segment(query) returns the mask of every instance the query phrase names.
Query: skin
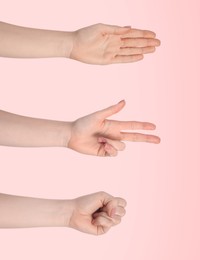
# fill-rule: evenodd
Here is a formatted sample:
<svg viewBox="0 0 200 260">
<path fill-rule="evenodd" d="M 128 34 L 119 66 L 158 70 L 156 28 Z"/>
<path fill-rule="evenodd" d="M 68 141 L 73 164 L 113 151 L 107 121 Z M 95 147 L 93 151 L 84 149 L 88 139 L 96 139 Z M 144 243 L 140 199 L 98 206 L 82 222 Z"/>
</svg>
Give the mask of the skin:
<svg viewBox="0 0 200 260">
<path fill-rule="evenodd" d="M 33 198 L 9 195 L 0 193 L 0 228 L 20 228 L 43 227 L 67 227 L 75 229 L 82 232 L 94 235 L 101 235 L 106 233 L 112 227 L 120 223 L 122 218 L 125 214 L 126 201 L 122 198 L 114 197 L 107 193 L 103 192 L 98 192 L 93 194 L 88 195 L 69 200 L 56 200 Z"/>
<path fill-rule="evenodd" d="M 101 24 L 94 25 L 72 32 L 66 32 L 45 30 L 22 27 L 0 22 L 0 56 L 14 58 L 36 58 L 59 57 L 70 58 L 85 63 L 103 65 L 117 63 L 121 63 L 134 62 L 143 59 L 144 55 L 150 53 L 154 52 L 156 47 L 160 45 L 160 41 L 154 37 L 156 37 L 155 33 L 150 31 L 133 29 L 129 27 L 124 27 Z M 127 121 L 129 122 L 109 120 L 106 118 L 118 112 L 124 107 L 125 102 L 123 101 L 115 105 L 84 117 L 72 122 L 63 122 L 25 117 L 9 113 L 4 111 L 0 111 L 0 145 L 32 147 L 41 146 L 61 146 L 70 148 L 78 152 L 91 155 L 106 156 L 116 156 L 118 152 L 124 150 L 125 146 L 124 141 L 137 141 L 153 143 L 160 143 L 159 137 L 145 134 L 125 132 L 122 130 L 154 130 L 156 126 L 150 123 Z M 95 235 L 100 235 L 106 233 L 111 227 L 120 223 L 122 218 L 125 214 L 126 200 L 114 197 L 104 192 L 100 192 L 69 200 L 49 200 L 23 197 L 4 194 L 0 194 L 0 228 L 44 227 L 61 226 L 73 228 L 83 232 Z"/>
<path fill-rule="evenodd" d="M 143 59 L 144 55 L 155 51 L 156 47 L 160 46 L 160 41 L 154 37 L 156 37 L 156 33 L 146 30 L 140 30 L 129 27 L 124 27 L 102 24 L 97 24 L 80 29 L 72 32 L 60 31 L 46 30 L 23 27 L 0 22 L 0 57 L 25 58 L 36 58 L 61 57 L 70 58 L 85 63 L 103 65 L 117 63 L 135 62 Z"/>
<path fill-rule="evenodd" d="M 135 130 L 153 130 L 157 127 L 152 123 L 131 121 L 119 121 L 107 119 L 109 117 L 119 112 L 125 105 L 125 101 L 118 102 L 119 103 L 76 120 L 72 122 L 65 122 L 33 118 L 16 115 L 4 111 L 0 111 L 0 145 L 9 146 L 34 147 L 43 147 L 47 146 L 56 147 L 66 147 L 83 154 L 101 156 L 117 156 L 118 151 L 122 151 L 125 149 L 125 145 L 124 141 L 141 142 L 145 142 L 157 144 L 161 141 L 158 136 L 135 132 Z M 129 133 L 125 131 L 129 129 Z"/>
</svg>

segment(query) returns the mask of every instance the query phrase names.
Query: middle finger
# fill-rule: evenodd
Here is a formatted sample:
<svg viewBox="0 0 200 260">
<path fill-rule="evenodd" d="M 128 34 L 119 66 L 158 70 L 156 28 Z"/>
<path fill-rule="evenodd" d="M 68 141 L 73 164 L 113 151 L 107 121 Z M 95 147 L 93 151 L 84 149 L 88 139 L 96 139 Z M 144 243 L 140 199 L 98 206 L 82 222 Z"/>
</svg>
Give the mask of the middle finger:
<svg viewBox="0 0 200 260">
<path fill-rule="evenodd" d="M 160 45 L 160 41 L 157 39 L 151 39 L 135 38 L 136 39 L 128 38 L 124 38 L 126 39 L 121 39 L 121 47 L 123 48 L 130 47 L 128 48 L 135 47 L 151 47 L 149 46 L 153 47 L 153 46 L 155 47 Z"/>
<path fill-rule="evenodd" d="M 156 144 L 160 143 L 160 138 L 157 136 L 144 134 L 138 133 L 133 133 L 121 132 L 121 139 L 125 141 L 141 142 L 156 143 Z"/>
</svg>

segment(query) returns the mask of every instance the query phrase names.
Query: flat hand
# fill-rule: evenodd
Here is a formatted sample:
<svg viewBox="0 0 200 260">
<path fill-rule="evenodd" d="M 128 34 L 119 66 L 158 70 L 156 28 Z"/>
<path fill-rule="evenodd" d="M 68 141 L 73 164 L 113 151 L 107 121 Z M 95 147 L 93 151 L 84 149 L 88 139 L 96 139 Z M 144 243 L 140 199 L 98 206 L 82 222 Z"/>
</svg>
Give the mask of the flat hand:
<svg viewBox="0 0 200 260">
<path fill-rule="evenodd" d="M 73 201 L 74 206 L 72 215 L 71 216 L 69 224 L 69 227 L 76 229 L 85 233 L 96 235 L 101 235 L 107 232 L 111 227 L 120 223 L 121 222 L 121 218 L 125 215 L 125 211 L 124 207 L 126 206 L 126 201 L 121 198 L 114 197 L 104 192 L 100 192 L 80 197 L 74 200 Z"/>
<path fill-rule="evenodd" d="M 124 130 L 155 130 L 155 125 L 151 123 L 130 121 L 118 121 L 105 119 L 108 117 L 120 111 L 125 105 L 125 101 L 122 101 L 115 105 L 102 110 L 81 118 L 73 122 L 71 128 L 71 138 L 70 138 L 67 146 L 72 149 L 78 152 L 91 155 L 104 156 L 116 156 L 118 152 L 124 150 L 125 146 L 124 141 L 143 142 L 156 143 L 156 144 L 160 142 L 160 138 L 156 136 L 146 134 L 130 132 L 125 132 Z"/>
<path fill-rule="evenodd" d="M 129 27 L 124 27 L 114 26 L 102 24 L 97 24 L 76 31 L 74 32 L 73 41 L 73 45 L 71 53 L 70 58 L 81 61 L 85 63 L 94 64 L 105 64 L 133 62 L 143 59 L 143 55 L 145 54 L 154 52 L 156 47 L 160 45 L 160 41 L 157 39 L 155 39 L 155 33 L 150 31 L 144 30 L 133 29 Z"/>
</svg>

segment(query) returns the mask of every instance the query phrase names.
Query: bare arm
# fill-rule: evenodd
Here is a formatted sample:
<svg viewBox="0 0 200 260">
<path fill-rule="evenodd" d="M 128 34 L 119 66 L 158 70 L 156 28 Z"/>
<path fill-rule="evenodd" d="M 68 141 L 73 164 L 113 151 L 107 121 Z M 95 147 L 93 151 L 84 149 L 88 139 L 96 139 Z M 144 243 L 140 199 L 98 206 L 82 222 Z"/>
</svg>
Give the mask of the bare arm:
<svg viewBox="0 0 200 260">
<path fill-rule="evenodd" d="M 156 47 L 160 45 L 160 41 L 154 37 L 156 33 L 146 30 L 133 29 L 129 27 L 124 27 L 101 24 L 97 24 L 74 31 L 69 32 L 65 31 L 57 31 L 40 29 L 28 28 L 0 22 L 0 56 L 4 57 L 25 58 L 63 57 L 74 59 L 85 63 L 102 65 L 116 63 L 120 63 L 133 62 L 141 60 L 145 54 L 154 52 Z"/>
<path fill-rule="evenodd" d="M 72 211 L 70 205 L 70 201 L 54 200 L 43 199 L 9 195 L 5 194 L 0 194 L 0 228 L 17 228 L 34 227 L 61 226 L 65 226 L 69 221 L 70 215 Z M 68 215 L 65 210 L 66 204 L 68 209 Z"/>
<path fill-rule="evenodd" d="M 72 122 L 64 122 L 51 120 L 39 119 L 21 116 L 10 113 L 4 111 L 0 111 L 0 145 L 9 146 L 37 147 L 48 146 L 67 147 L 83 154 L 103 156 L 116 156 L 118 152 L 125 149 L 125 145 L 124 141 L 139 142 L 145 142 L 157 144 L 161 141 L 158 136 L 135 132 L 135 130 L 144 130 L 148 131 L 155 130 L 156 126 L 154 124 L 146 122 L 128 121 L 119 121 L 107 119 L 109 117 L 119 112 L 125 105 L 125 101 L 122 101 L 117 104 L 78 119 Z"/>
<path fill-rule="evenodd" d="M 0 194 L 0 228 L 20 228 L 43 227 L 67 227 L 76 229 L 82 232 L 97 235 L 101 235 L 107 232 L 111 227 L 120 223 L 122 218 L 125 214 L 126 201 L 121 198 L 114 197 L 104 192 L 99 192 L 70 200 L 58 200 L 35 198 Z"/>
<path fill-rule="evenodd" d="M 4 111 L 0 110 L 0 145 L 8 146 L 31 147 L 45 147 L 49 146 L 54 147 L 63 147 L 68 141 L 70 134 L 70 123 L 58 121 L 42 119 L 32 118 L 14 114 Z"/>
<path fill-rule="evenodd" d="M 38 29 L 23 27 L 5 23 L 0 21 L 0 56 L 4 57 L 21 58 L 34 58 L 57 57 L 63 57 L 68 56 L 72 48 L 72 33 L 68 32 Z"/>
</svg>

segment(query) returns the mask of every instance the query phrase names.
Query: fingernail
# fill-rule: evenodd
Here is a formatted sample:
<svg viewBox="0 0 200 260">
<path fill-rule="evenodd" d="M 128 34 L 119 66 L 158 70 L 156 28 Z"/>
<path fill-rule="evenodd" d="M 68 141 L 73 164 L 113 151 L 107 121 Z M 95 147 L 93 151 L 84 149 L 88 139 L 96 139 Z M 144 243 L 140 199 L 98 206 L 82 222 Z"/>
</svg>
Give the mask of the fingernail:
<svg viewBox="0 0 200 260">
<path fill-rule="evenodd" d="M 159 144 L 161 141 L 162 140 L 158 137 L 157 137 L 154 142 L 155 144 Z"/>
<path fill-rule="evenodd" d="M 131 28 L 130 24 L 129 26 L 124 26 L 124 28 Z"/>
<path fill-rule="evenodd" d="M 120 100 L 122 101 L 118 102 L 118 104 L 123 103 L 121 102 L 125 102 L 125 100 Z"/>
<path fill-rule="evenodd" d="M 156 125 L 152 124 L 150 127 L 150 129 L 156 130 L 154 129 L 156 129 Z"/>
<path fill-rule="evenodd" d="M 157 39 L 157 43 L 156 46 L 160 46 L 161 45 L 161 41 Z"/>
<path fill-rule="evenodd" d="M 158 142 L 156 143 L 160 143 L 161 141 L 160 137 L 159 139 L 158 137 Z"/>
</svg>

